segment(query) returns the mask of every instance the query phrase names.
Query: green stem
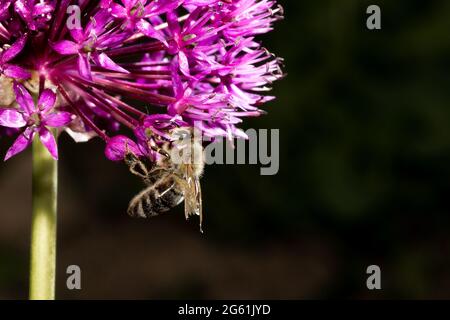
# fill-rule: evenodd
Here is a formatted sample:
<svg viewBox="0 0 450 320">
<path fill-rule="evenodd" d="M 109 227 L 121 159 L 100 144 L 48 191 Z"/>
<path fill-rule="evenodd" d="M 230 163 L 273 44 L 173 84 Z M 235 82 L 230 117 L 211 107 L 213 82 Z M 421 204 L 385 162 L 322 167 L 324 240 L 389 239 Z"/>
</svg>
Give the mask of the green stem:
<svg viewBox="0 0 450 320">
<path fill-rule="evenodd" d="M 55 278 L 56 256 L 56 238 L 57 216 L 57 162 L 51 156 L 48 151 L 36 137 L 33 143 L 32 154 L 33 152 L 32 195 L 32 211 L 31 255 L 30 274 L 30 300 L 53 300 L 55 297 Z"/>
</svg>

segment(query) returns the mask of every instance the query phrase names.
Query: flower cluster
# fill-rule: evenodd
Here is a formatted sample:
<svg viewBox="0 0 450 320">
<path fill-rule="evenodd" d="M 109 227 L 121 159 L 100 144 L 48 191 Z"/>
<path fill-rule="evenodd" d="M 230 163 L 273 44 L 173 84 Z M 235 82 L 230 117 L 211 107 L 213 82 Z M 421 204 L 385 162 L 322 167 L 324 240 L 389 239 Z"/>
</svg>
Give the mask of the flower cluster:
<svg viewBox="0 0 450 320">
<path fill-rule="evenodd" d="M 209 137 L 225 136 L 231 138 L 244 135 L 238 127 L 243 118 L 262 115 L 261 105 L 274 98 L 264 94 L 273 82 L 283 76 L 280 66 L 283 61 L 270 53 L 255 40 L 255 36 L 271 31 L 274 22 L 282 18 L 283 12 L 274 0 L 4 0 L 0 0 L 0 118 L 1 134 L 17 134 L 18 138 L 8 151 L 5 160 L 26 149 L 37 134 L 54 159 L 58 154 L 54 134 L 65 131 L 78 142 L 86 141 L 97 135 L 106 142 L 106 156 L 111 160 L 123 160 L 125 148 L 132 148 L 136 154 L 152 157 L 152 150 L 149 146 L 152 139 L 165 139 L 169 130 L 179 126 L 195 127 Z M 120 131 L 127 128 L 128 136 Z"/>
</svg>

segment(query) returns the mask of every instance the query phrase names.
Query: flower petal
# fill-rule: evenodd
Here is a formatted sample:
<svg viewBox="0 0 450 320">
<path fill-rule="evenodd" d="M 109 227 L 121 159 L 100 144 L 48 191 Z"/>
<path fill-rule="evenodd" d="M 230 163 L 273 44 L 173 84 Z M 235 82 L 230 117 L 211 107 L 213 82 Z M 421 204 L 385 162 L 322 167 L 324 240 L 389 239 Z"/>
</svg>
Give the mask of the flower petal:
<svg viewBox="0 0 450 320">
<path fill-rule="evenodd" d="M 35 105 L 33 99 L 27 89 L 22 85 L 16 82 L 15 82 L 13 87 L 15 92 L 16 98 L 16 100 L 20 107 L 29 115 L 35 111 Z"/>
<path fill-rule="evenodd" d="M 2 126 L 12 128 L 20 128 L 25 126 L 26 125 L 26 121 L 21 113 L 14 109 L 0 109 L 0 126 Z"/>
<path fill-rule="evenodd" d="M 39 129 L 39 137 L 42 143 L 46 148 L 54 159 L 58 161 L 58 150 L 56 141 L 53 135 L 48 129 L 43 126 Z"/>
<path fill-rule="evenodd" d="M 84 29 L 78 28 L 72 28 L 74 29 L 70 29 L 70 34 L 73 39 L 79 44 L 80 44 L 85 40 L 85 36 L 83 30 Z"/>
<path fill-rule="evenodd" d="M 178 54 L 178 61 L 180 69 L 180 70 L 184 75 L 189 76 L 190 76 L 189 63 L 187 57 L 184 52 L 180 51 Z"/>
<path fill-rule="evenodd" d="M 23 133 L 19 135 L 19 136 L 13 144 L 9 149 L 6 154 L 4 161 L 6 161 L 24 150 L 32 143 L 35 133 L 31 128 L 27 128 Z"/>
<path fill-rule="evenodd" d="M 63 40 L 51 45 L 52 48 L 57 52 L 63 55 L 67 55 L 76 54 L 78 51 L 78 44 L 72 41 L 67 40 Z"/>
<path fill-rule="evenodd" d="M 28 79 L 31 77 L 31 73 L 24 69 L 18 66 L 14 65 L 7 65 L 5 69 L 3 71 L 4 75 L 5 75 L 11 78 L 22 80 Z"/>
<path fill-rule="evenodd" d="M 95 56 L 94 59 L 95 59 L 95 63 L 101 66 L 106 69 L 119 72 L 125 73 L 129 73 L 130 72 L 121 67 L 117 64 L 110 58 L 104 53 L 102 53 L 100 54 Z"/>
<path fill-rule="evenodd" d="M 30 22 L 32 22 L 32 7 L 30 7 L 27 0 L 16 0 L 14 4 L 15 10 L 28 25 L 28 27 L 30 26 Z"/>
<path fill-rule="evenodd" d="M 77 143 L 82 143 L 90 141 L 93 138 L 97 136 L 97 134 L 93 131 L 77 131 L 72 128 L 67 127 L 66 129 L 65 127 L 65 132 Z"/>
<path fill-rule="evenodd" d="M 38 105 L 39 109 L 43 111 L 45 113 L 51 110 L 55 104 L 56 99 L 56 95 L 55 94 L 52 90 L 47 88 L 48 89 L 43 90 L 40 96 L 38 101 Z"/>
<path fill-rule="evenodd" d="M 11 4 L 11 1 L 2 1 L 0 4 L 0 20 L 4 21 L 5 20 L 9 17 L 9 8 Z"/>
<path fill-rule="evenodd" d="M 169 12 L 168 12 L 166 16 L 167 18 L 167 22 L 169 26 L 169 28 L 173 34 L 174 35 L 179 35 L 181 32 L 181 28 L 179 23 L 177 14 L 173 11 Z"/>
<path fill-rule="evenodd" d="M 27 36 L 22 36 L 7 49 L 4 52 L 2 56 L 2 61 L 3 63 L 7 62 L 11 60 L 15 57 L 21 52 L 25 45 L 27 40 Z"/>
<path fill-rule="evenodd" d="M 162 32 L 155 30 L 155 29 L 150 23 L 143 19 L 141 19 L 136 25 L 139 31 L 143 33 L 147 37 L 161 41 L 165 46 L 169 46 L 168 45 L 167 41 Z"/>
<path fill-rule="evenodd" d="M 43 121 L 43 125 L 50 127 L 60 127 L 68 125 L 72 120 L 72 114 L 68 112 L 58 112 L 56 113 L 52 113 L 47 115 Z"/>
<path fill-rule="evenodd" d="M 120 135 L 114 137 L 109 140 L 106 146 L 105 151 L 105 155 L 109 160 L 114 161 L 121 161 L 124 159 L 127 152 L 130 152 L 137 156 L 144 156 L 137 144 L 133 141 L 125 136 Z"/>
<path fill-rule="evenodd" d="M 54 9 L 54 6 L 52 5 L 43 3 L 43 1 L 40 2 L 42 3 L 38 3 L 34 6 L 33 10 L 33 14 L 34 16 L 38 16 L 47 14 L 51 13 Z"/>
<path fill-rule="evenodd" d="M 123 18 L 127 17 L 127 9 L 122 6 L 118 4 L 114 3 L 112 3 L 111 5 L 110 3 L 111 9 L 111 14 L 115 17 L 119 18 Z"/>
<path fill-rule="evenodd" d="M 92 79 L 91 68 L 91 66 L 89 60 L 89 55 L 85 55 L 79 54 L 78 63 L 78 69 L 81 76 L 88 79 Z"/>
<path fill-rule="evenodd" d="M 110 21 L 112 17 L 110 13 L 109 8 L 107 9 L 102 9 L 97 12 L 94 16 L 88 23 L 85 30 L 89 32 L 90 35 L 92 32 L 97 36 L 101 34 L 105 31 L 105 25 Z"/>
</svg>

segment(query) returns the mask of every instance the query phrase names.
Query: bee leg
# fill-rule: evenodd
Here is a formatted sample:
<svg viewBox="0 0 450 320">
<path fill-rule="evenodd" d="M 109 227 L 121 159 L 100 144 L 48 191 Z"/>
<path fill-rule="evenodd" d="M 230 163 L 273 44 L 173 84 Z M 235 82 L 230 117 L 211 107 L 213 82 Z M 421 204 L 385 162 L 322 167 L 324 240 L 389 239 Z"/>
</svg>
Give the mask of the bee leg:
<svg viewBox="0 0 450 320">
<path fill-rule="evenodd" d="M 156 183 L 156 182 L 160 180 L 165 176 L 169 175 L 170 173 L 169 171 L 163 168 L 155 167 L 155 168 L 148 172 L 147 177 L 143 180 L 145 181 L 147 185 L 152 185 Z"/>
<path fill-rule="evenodd" d="M 128 152 L 125 156 L 124 162 L 128 165 L 129 169 L 132 174 L 140 177 L 145 180 L 148 176 L 148 171 L 146 167 L 142 161 L 132 153 Z"/>
<path fill-rule="evenodd" d="M 157 152 L 168 159 L 170 159 L 170 154 L 166 151 L 161 148 L 156 146 L 152 146 L 152 151 L 153 149 L 156 153 Z"/>
<path fill-rule="evenodd" d="M 124 160 L 127 165 L 130 166 L 136 162 L 139 161 L 138 157 L 130 150 L 128 146 L 128 142 L 126 140 L 125 142 L 125 153 Z"/>
<path fill-rule="evenodd" d="M 148 178 L 148 174 L 147 170 L 143 164 L 141 163 L 143 162 L 138 162 L 131 166 L 129 169 L 131 173 L 142 178 L 142 179 L 147 180 Z"/>
<path fill-rule="evenodd" d="M 165 157 L 165 158 L 170 159 L 170 154 L 168 152 L 161 148 L 156 145 L 151 144 L 149 140 L 148 144 L 149 148 Z"/>
<path fill-rule="evenodd" d="M 190 188 L 189 183 L 181 176 L 177 174 L 173 174 L 174 178 L 181 187 L 185 196 L 184 202 L 185 201 L 184 207 L 185 215 L 186 220 L 188 220 L 192 212 L 193 212 L 191 202 L 192 201 L 190 195 L 189 197 Z"/>
</svg>

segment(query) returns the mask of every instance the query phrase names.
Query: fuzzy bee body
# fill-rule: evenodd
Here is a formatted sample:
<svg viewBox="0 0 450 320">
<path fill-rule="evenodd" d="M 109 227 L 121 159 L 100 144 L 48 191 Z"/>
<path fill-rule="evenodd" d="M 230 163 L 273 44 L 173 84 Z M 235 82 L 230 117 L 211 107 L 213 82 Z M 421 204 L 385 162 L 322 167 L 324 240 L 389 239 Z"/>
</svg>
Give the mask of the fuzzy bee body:
<svg viewBox="0 0 450 320">
<path fill-rule="evenodd" d="M 130 216 L 134 217 L 147 218 L 156 216 L 178 206 L 181 202 L 185 201 L 185 216 L 187 220 L 192 215 L 198 215 L 200 218 L 200 228 L 202 223 L 202 205 L 200 179 L 204 169 L 203 148 L 199 141 L 191 138 L 192 133 L 189 129 L 181 128 L 173 130 L 172 134 L 180 140 L 170 143 L 166 143 L 162 148 L 157 150 L 162 156 L 149 170 L 145 164 L 132 153 L 128 153 L 125 158 L 130 170 L 133 174 L 141 177 L 146 185 L 146 188 L 139 193 L 131 200 L 127 211 Z"/>
<path fill-rule="evenodd" d="M 146 218 L 153 217 L 168 211 L 181 203 L 184 199 L 183 191 L 178 187 L 174 179 L 169 177 L 164 177 L 163 179 L 158 181 L 154 184 L 147 187 L 134 197 L 130 202 L 128 209 L 128 214 L 133 217 Z"/>
</svg>

